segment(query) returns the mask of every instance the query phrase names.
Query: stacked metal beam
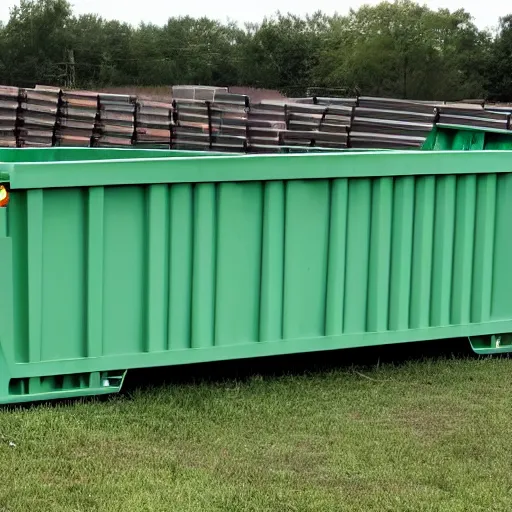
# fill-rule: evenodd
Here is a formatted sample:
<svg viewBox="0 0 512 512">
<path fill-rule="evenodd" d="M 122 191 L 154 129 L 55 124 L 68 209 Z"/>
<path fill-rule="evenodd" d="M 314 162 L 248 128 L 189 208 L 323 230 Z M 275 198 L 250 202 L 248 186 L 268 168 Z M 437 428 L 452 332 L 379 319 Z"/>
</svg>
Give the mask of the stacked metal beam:
<svg viewBox="0 0 512 512">
<path fill-rule="evenodd" d="M 505 106 L 487 105 L 486 107 L 485 105 L 485 110 L 489 112 L 494 112 L 506 115 L 507 117 L 507 125 L 506 129 L 508 130 L 512 129 L 512 106 Z"/>
<path fill-rule="evenodd" d="M 436 114 L 435 105 L 428 103 L 383 98 L 361 97 L 355 109 L 350 131 L 350 146 L 354 148 L 380 148 L 384 149 L 403 148 L 412 148 L 420 146 L 433 126 Z"/>
<path fill-rule="evenodd" d="M 249 103 L 248 97 L 244 95 L 232 94 L 222 91 L 217 91 L 211 94 L 214 101 L 179 99 L 173 101 L 173 119 L 172 148 L 178 149 L 215 150 L 219 151 L 240 152 L 245 150 L 247 142 L 247 107 Z"/>
<path fill-rule="evenodd" d="M 172 86 L 172 97 L 176 100 L 184 100 L 207 101 L 212 102 L 216 100 L 216 96 L 220 94 L 228 94 L 228 87 L 203 86 L 193 85 L 183 85 L 181 86 Z"/>
<path fill-rule="evenodd" d="M 145 100 L 137 100 L 136 106 L 135 123 L 135 137 L 134 144 L 139 147 L 144 147 L 158 149 L 169 149 L 171 142 L 172 103 L 169 103 Z"/>
<path fill-rule="evenodd" d="M 281 132 L 287 129 L 287 104 L 282 101 L 261 101 L 261 102 L 251 105 L 248 114 L 247 130 L 248 146 L 248 150 L 252 152 L 274 152 L 278 151 L 281 144 Z"/>
<path fill-rule="evenodd" d="M 247 132 L 247 106 L 249 102 L 248 98 L 243 95 L 232 94 L 221 91 L 216 91 L 213 101 L 179 99 L 173 101 L 173 119 L 172 148 L 179 149 L 214 150 L 231 152 L 244 150 L 246 146 Z"/>
<path fill-rule="evenodd" d="M 216 92 L 214 102 L 210 104 L 211 127 L 212 133 L 211 150 L 233 152 L 241 152 L 246 150 L 247 146 L 248 115 L 249 99 L 246 95 Z"/>
<path fill-rule="evenodd" d="M 484 109 L 481 105 L 467 104 L 446 104 L 438 107 L 438 113 L 437 123 L 442 124 L 448 124 L 481 128 L 509 129 L 510 125 L 510 114 L 506 111 L 490 110 Z"/>
<path fill-rule="evenodd" d="M 55 143 L 55 132 L 59 109 L 61 91 L 60 88 L 45 86 L 38 86 L 34 89 L 24 89 L 20 90 L 20 96 L 21 100 L 18 114 L 18 145 L 22 147 L 52 147 Z"/>
<path fill-rule="evenodd" d="M 356 107 L 358 99 L 356 98 L 348 98 L 328 97 L 312 96 L 314 97 L 298 98 L 293 98 L 289 99 L 295 103 L 299 103 L 330 106 L 335 106 Z"/>
<path fill-rule="evenodd" d="M 87 147 L 92 145 L 95 134 L 95 129 L 98 112 L 98 93 L 87 91 L 77 91 L 63 90 L 61 97 L 60 115 L 57 121 L 56 134 L 56 145 L 61 146 L 83 146 Z"/>
<path fill-rule="evenodd" d="M 19 88 L 15 87 L 0 86 L 0 147 L 16 147 L 17 143 L 17 133 L 16 129 L 17 123 L 17 113 L 19 105 Z"/>
<path fill-rule="evenodd" d="M 135 123 L 136 97 L 125 95 L 100 93 L 98 96 L 99 100 L 98 104 L 99 112 L 96 129 L 97 133 L 97 139 L 94 144 L 100 147 L 116 147 L 131 146 L 135 136 Z"/>
<path fill-rule="evenodd" d="M 330 148 L 347 148 L 348 130 L 350 126 L 353 107 L 341 105 L 325 105 L 297 103 L 289 103 L 287 110 L 287 129 L 282 131 L 280 135 L 282 144 L 286 146 L 316 146 Z"/>
<path fill-rule="evenodd" d="M 210 126 L 211 112 L 211 105 L 209 101 L 193 100 L 182 99 L 184 100 L 173 100 L 173 115 L 172 138 L 171 142 L 173 149 L 196 150 L 208 150 L 212 148 L 212 143 L 213 131 Z"/>
<path fill-rule="evenodd" d="M 385 148 L 402 149 L 419 147 L 435 123 L 507 130 L 511 129 L 512 107 L 503 107 L 477 102 L 456 103 L 415 101 L 368 97 L 348 98 L 311 97 L 260 101 L 251 104 L 247 95 L 229 93 L 227 88 L 192 86 L 173 87 L 174 103 L 138 99 L 132 96 L 68 90 L 45 86 L 28 89 L 0 86 L 0 147 L 65 145 L 66 146 L 141 147 L 238 152 L 274 152 L 291 150 L 295 147 L 344 148 Z"/>
</svg>

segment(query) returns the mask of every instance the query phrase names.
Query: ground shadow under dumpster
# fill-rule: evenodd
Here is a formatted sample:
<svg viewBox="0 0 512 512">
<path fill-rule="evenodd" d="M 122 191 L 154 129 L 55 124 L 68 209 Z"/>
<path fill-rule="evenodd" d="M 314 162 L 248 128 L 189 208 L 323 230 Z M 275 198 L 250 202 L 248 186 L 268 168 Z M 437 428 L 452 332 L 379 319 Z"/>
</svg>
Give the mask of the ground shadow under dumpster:
<svg viewBox="0 0 512 512">
<path fill-rule="evenodd" d="M 418 343 L 410 343 L 307 353 L 214 362 L 176 366 L 129 370 L 120 395 L 129 399 L 135 390 L 147 390 L 157 387 L 179 385 L 193 385 L 203 383 L 220 383 L 228 381 L 236 381 L 242 383 L 258 376 L 269 378 L 287 375 L 296 376 L 308 374 L 315 375 L 334 370 L 347 371 L 354 368 L 361 372 L 370 370 L 380 365 L 391 364 L 398 366 L 425 360 L 436 360 L 490 357 L 476 355 L 471 349 L 467 338 L 462 339 L 429 341 Z M 108 401 L 115 395 L 100 396 L 26 403 L 4 406 L 2 410 L 23 410 L 47 406 L 67 405 L 82 401 Z M 508 353 L 491 357 L 509 357 Z"/>
<path fill-rule="evenodd" d="M 392 364 L 399 365 L 414 361 L 420 361 L 426 359 L 436 360 L 450 358 L 478 358 L 471 349 L 467 338 L 450 340 L 440 340 L 417 343 L 410 343 L 297 354 L 215 362 L 129 371 L 123 389 L 124 394 L 130 393 L 137 389 L 142 389 L 164 385 L 189 384 L 209 382 L 214 383 L 230 380 L 245 381 L 257 375 L 265 377 L 276 377 L 287 375 L 316 374 L 337 369 L 346 370 L 354 367 L 370 369 L 382 364 Z"/>
</svg>

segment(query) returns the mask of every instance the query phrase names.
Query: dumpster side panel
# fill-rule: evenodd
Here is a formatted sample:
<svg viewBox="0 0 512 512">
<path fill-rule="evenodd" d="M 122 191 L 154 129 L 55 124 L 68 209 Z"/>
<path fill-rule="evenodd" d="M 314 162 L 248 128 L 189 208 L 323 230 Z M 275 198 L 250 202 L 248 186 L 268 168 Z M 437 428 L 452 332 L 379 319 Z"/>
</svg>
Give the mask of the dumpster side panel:
<svg viewBox="0 0 512 512">
<path fill-rule="evenodd" d="M 350 335 L 426 329 L 443 326 L 479 324 L 512 318 L 511 276 L 507 269 L 511 249 L 512 175 L 479 175 L 225 183 L 173 184 L 14 191 L 9 219 L 14 242 L 16 363 L 174 351 L 342 335 L 340 346 L 352 346 Z"/>
<path fill-rule="evenodd" d="M 14 303 L 13 299 L 12 242 L 8 235 L 7 210 L 0 208 L 0 260 L 2 263 L 2 285 L 0 288 L 0 392 L 0 398 L 8 395 L 8 377 L 10 374 L 10 366 L 14 363 L 13 342 L 14 331 L 13 318 L 13 307 Z"/>
<path fill-rule="evenodd" d="M 87 223 L 86 189 L 71 189 L 64 195 L 55 190 L 44 190 L 44 195 L 36 207 L 45 211 L 35 216 L 40 218 L 39 224 L 35 227 L 34 236 L 38 237 L 38 244 L 30 255 L 33 259 L 33 271 L 38 273 L 41 290 L 37 291 L 41 306 L 40 321 L 41 325 L 40 340 L 41 347 L 38 356 L 42 360 L 54 360 L 86 357 L 87 315 L 87 296 L 85 268 L 87 243 L 84 227 Z M 48 340 L 65 340 L 65 342 L 52 343 Z M 28 191 L 29 194 L 40 191 Z"/>
<path fill-rule="evenodd" d="M 131 368 L 452 337 L 512 332 L 512 276 L 508 269 L 512 245 L 512 174 L 476 174 L 257 181 L 51 188 L 12 191 L 3 245 L 0 231 L 0 251 L 12 252 L 14 342 L 2 332 L 0 363 L 8 366 L 10 374 L 7 399 L 0 388 L 0 401 L 19 401 L 56 393 L 95 394 L 119 389 L 124 373 L 110 373 Z"/>
</svg>

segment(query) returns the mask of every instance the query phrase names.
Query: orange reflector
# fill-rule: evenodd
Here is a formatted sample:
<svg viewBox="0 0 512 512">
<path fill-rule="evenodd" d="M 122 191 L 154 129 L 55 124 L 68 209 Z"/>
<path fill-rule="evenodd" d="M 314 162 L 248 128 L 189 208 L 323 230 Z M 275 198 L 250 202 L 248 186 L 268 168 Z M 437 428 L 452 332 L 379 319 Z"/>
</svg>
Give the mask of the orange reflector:
<svg viewBox="0 0 512 512">
<path fill-rule="evenodd" d="M 8 192 L 4 185 L 0 185 L 0 207 L 5 207 L 8 205 L 10 197 Z"/>
</svg>

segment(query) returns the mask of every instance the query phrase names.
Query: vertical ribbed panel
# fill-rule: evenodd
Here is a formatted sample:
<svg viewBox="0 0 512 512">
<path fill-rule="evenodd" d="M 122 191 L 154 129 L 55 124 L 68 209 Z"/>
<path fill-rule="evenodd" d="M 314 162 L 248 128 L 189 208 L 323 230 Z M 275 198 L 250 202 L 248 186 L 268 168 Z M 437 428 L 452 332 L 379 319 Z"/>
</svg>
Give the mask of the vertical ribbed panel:
<svg viewBox="0 0 512 512">
<path fill-rule="evenodd" d="M 41 361 L 43 317 L 42 319 L 43 296 L 43 190 L 29 190 L 27 193 L 27 243 L 28 265 L 27 271 L 28 277 L 28 362 L 36 362 Z"/>
<path fill-rule="evenodd" d="M 460 130 L 461 131 L 456 131 L 453 135 L 453 139 L 450 146 L 445 146 L 445 149 L 470 150 L 483 150 L 485 141 L 485 132 L 481 132 Z"/>
<path fill-rule="evenodd" d="M 431 314 L 430 325 L 435 326 L 449 325 L 451 317 L 451 299 L 453 284 L 452 278 L 454 261 L 453 259 L 455 219 L 456 181 L 456 176 L 443 176 L 438 179 L 436 185 L 436 193 L 432 267 Z"/>
<path fill-rule="evenodd" d="M 145 304 L 148 286 L 146 275 L 148 246 L 147 241 L 147 232 L 148 194 L 144 186 L 105 187 L 104 257 L 104 280 L 103 343 L 105 354 L 141 353 L 146 351 L 147 324 L 146 320 L 147 310 Z"/>
<path fill-rule="evenodd" d="M 194 197 L 194 222 L 193 245 L 192 298 L 192 326 L 191 330 L 192 348 L 212 347 L 214 343 L 215 315 L 215 288 L 216 266 L 216 232 L 217 216 L 216 185 L 207 183 L 196 185 Z"/>
<path fill-rule="evenodd" d="M 388 178 L 373 181 L 371 224 L 371 238 L 370 253 L 369 282 L 367 298 L 368 302 L 367 327 L 368 332 L 381 332 L 388 329 L 389 313 L 389 289 L 391 266 L 391 247 L 393 192 L 393 178 Z"/>
<path fill-rule="evenodd" d="M 193 238 L 193 224 L 194 220 L 193 205 L 193 186 L 189 184 L 177 184 L 169 188 L 170 203 L 169 242 L 169 287 L 168 332 L 167 349 L 174 349 L 189 348 L 191 343 L 191 308 L 192 286 Z"/>
<path fill-rule="evenodd" d="M 346 266 L 347 217 L 348 197 L 348 179 L 338 179 L 333 181 L 331 185 L 330 210 L 330 226 L 327 283 L 326 306 L 325 335 L 330 336 L 340 335 L 343 331 L 344 323 L 344 317 Z"/>
<path fill-rule="evenodd" d="M 415 194 L 415 181 L 413 177 L 395 179 L 395 188 L 393 200 L 393 212 L 392 217 L 393 221 L 391 249 L 392 250 L 391 263 L 389 329 L 399 331 L 409 329 L 409 315 L 411 290 L 414 222 Z"/>
<path fill-rule="evenodd" d="M 473 288 L 473 269 L 476 204 L 476 185 L 477 177 L 473 175 L 457 177 L 455 225 L 453 283 L 451 313 L 451 322 L 455 324 L 469 324 L 471 316 L 471 300 Z"/>
<path fill-rule="evenodd" d="M 8 212 L 7 208 L 0 208 L 0 238 L 2 238 L 8 236 L 8 232 L 7 213 Z"/>
<path fill-rule="evenodd" d="M 282 338 L 283 324 L 283 294 L 284 272 L 284 241 L 285 219 L 285 190 L 283 181 L 276 181 L 264 183 L 264 197 L 262 231 L 260 304 L 260 332 L 259 337 L 260 341 L 274 341 Z"/>
<path fill-rule="evenodd" d="M 32 190 L 16 193 L 7 218 L 0 216 L 0 234 L 17 233 L 13 240 L 13 263 L 16 343 L 13 350 L 17 362 L 27 362 L 215 347 L 294 339 L 407 330 L 504 320 L 512 318 L 512 275 L 510 271 L 512 200 L 512 175 L 481 175 L 364 178 L 212 183 Z"/>
<path fill-rule="evenodd" d="M 12 241 L 13 285 L 13 302 L 14 306 L 13 310 L 14 320 L 14 357 L 16 362 L 28 362 L 29 358 L 29 344 L 28 340 L 29 334 L 28 305 L 28 242 L 27 201 L 27 191 L 20 191 L 11 195 L 11 200 L 9 204 L 8 223 L 8 231 L 11 235 Z"/>
<path fill-rule="evenodd" d="M 410 306 L 410 328 L 424 328 L 429 326 L 430 316 L 430 302 L 432 274 L 433 235 L 435 204 L 435 178 L 431 176 L 417 178 L 414 219 L 413 255 L 411 293 Z"/>
<path fill-rule="evenodd" d="M 496 206 L 496 223 L 494 244 L 493 279 L 491 314 L 492 320 L 501 320 L 510 318 L 512 309 L 512 220 L 512 174 L 498 176 Z"/>
<path fill-rule="evenodd" d="M 88 197 L 87 189 L 71 188 L 64 195 L 57 189 L 43 190 L 42 239 L 42 252 L 41 256 L 43 289 L 42 294 L 42 340 L 65 339 L 67 343 L 43 343 L 41 350 L 41 360 L 83 358 L 87 353 L 87 283 L 86 267 L 87 253 L 87 213 L 86 204 Z"/>
<path fill-rule="evenodd" d="M 248 184 L 228 183 L 218 185 L 218 205 L 217 232 L 216 277 L 215 344 L 219 345 L 259 340 L 260 299 L 259 295 L 261 270 L 263 190 L 262 183 L 246 183 Z"/>
<path fill-rule="evenodd" d="M 88 217 L 87 228 L 87 266 L 86 270 L 87 282 L 87 357 L 98 357 L 103 355 L 103 312 L 104 308 L 103 289 L 103 281 L 104 271 L 103 267 L 104 251 L 104 187 L 91 187 L 88 192 L 87 213 Z"/>
<path fill-rule="evenodd" d="M 289 181 L 286 188 L 285 245 L 283 327 L 283 338 L 290 338 L 323 336 L 325 331 L 325 306 L 330 203 L 330 183 L 326 180 L 304 181 Z"/>
<path fill-rule="evenodd" d="M 147 205 L 147 252 L 147 264 L 146 339 L 146 352 L 164 351 L 167 347 L 168 291 L 169 282 L 168 275 L 168 251 L 169 247 L 168 238 L 168 221 L 169 217 L 168 210 L 168 185 L 153 185 L 148 188 Z"/>
<path fill-rule="evenodd" d="M 497 179 L 496 175 L 484 175 L 477 178 L 477 205 L 474 253 L 472 308 L 471 322 L 483 322 L 490 320 L 493 277 L 493 266 L 496 208 L 496 191 Z"/>
<path fill-rule="evenodd" d="M 368 277 L 370 256 L 369 252 L 370 244 L 372 185 L 371 179 L 354 179 L 349 181 L 349 194 L 348 198 L 347 227 L 346 268 L 344 311 L 344 333 L 366 332 Z"/>
</svg>

